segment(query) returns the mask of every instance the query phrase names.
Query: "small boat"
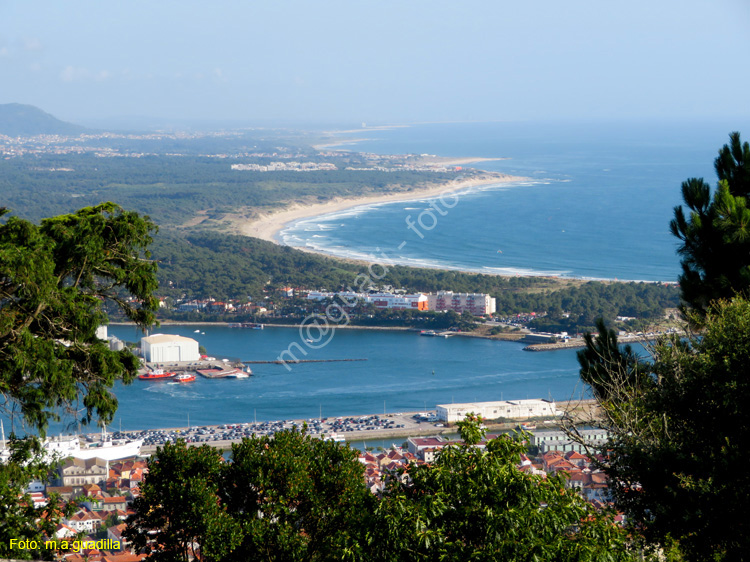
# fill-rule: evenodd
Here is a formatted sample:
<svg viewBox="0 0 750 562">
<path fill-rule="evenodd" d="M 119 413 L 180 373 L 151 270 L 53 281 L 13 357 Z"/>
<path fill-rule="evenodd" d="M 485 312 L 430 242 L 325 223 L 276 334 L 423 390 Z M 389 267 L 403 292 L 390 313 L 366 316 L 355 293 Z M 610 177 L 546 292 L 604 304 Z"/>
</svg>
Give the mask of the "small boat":
<svg viewBox="0 0 750 562">
<path fill-rule="evenodd" d="M 174 372 L 168 372 L 161 369 L 155 369 L 155 370 L 138 375 L 139 380 L 152 380 L 172 378 L 177 374 Z"/>
<path fill-rule="evenodd" d="M 183 383 L 186 382 L 191 382 L 196 380 L 196 378 L 194 374 L 186 373 L 182 373 L 175 376 L 174 379 L 177 382 Z"/>
<path fill-rule="evenodd" d="M 251 377 L 249 376 L 251 375 L 245 372 L 239 371 L 238 371 L 238 372 L 227 375 L 226 379 L 227 378 L 243 379 Z"/>
<path fill-rule="evenodd" d="M 537 426 L 536 425 L 536 424 L 531 423 L 527 423 L 525 424 L 521 424 L 521 429 L 526 430 L 535 430 Z"/>
<path fill-rule="evenodd" d="M 193 332 L 196 333 L 200 333 L 200 331 L 201 330 L 197 329 Z"/>
</svg>

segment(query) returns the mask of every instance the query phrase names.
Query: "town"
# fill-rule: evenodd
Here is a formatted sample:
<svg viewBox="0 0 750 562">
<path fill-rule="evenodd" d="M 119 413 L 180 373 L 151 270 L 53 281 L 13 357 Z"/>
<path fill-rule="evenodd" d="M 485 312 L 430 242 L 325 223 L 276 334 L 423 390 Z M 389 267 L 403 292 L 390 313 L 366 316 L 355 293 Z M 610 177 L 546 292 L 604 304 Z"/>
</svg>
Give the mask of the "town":
<svg viewBox="0 0 750 562">
<path fill-rule="evenodd" d="M 149 473 L 149 457 L 159 446 L 184 440 L 189 446 L 209 445 L 225 449 L 242 440 L 274 435 L 286 431 L 303 432 L 317 438 L 340 442 L 408 435 L 402 445 L 374 449 L 362 443 L 358 456 L 364 484 L 373 495 L 382 494 L 387 480 L 409 472 L 410 466 L 430 465 L 445 448 L 463 445 L 455 436 L 455 423 L 469 413 L 479 413 L 489 428 L 501 428 L 505 431 L 522 431 L 528 450 L 517 459 L 515 470 L 542 478 L 562 474 L 566 485 L 599 509 L 611 506 L 606 475 L 599 469 L 592 451 L 606 442 L 608 436 L 605 430 L 579 430 L 579 440 L 559 428 L 563 408 L 582 405 L 558 405 L 542 398 L 504 401 L 438 405 L 436 411 L 398 414 L 230 424 L 214 427 L 196 427 L 168 430 L 117 432 L 111 435 L 89 435 L 48 438 L 44 444 L 49 460 L 54 460 L 56 468 L 48 481 L 35 480 L 26 490 L 28 500 L 36 507 L 46 506 L 52 496 L 75 505 L 73 512 L 63 517 L 52 536 L 47 537 L 47 545 L 58 546 L 58 559 L 70 562 L 131 562 L 144 559 L 147 554 L 135 552 L 123 534 L 129 517 L 134 515 L 132 505 Z M 500 433 L 490 433 L 473 447 L 483 450 Z M 615 520 L 624 525 L 624 516 L 620 513 Z M 133 454 L 133 445 L 139 449 Z"/>
</svg>

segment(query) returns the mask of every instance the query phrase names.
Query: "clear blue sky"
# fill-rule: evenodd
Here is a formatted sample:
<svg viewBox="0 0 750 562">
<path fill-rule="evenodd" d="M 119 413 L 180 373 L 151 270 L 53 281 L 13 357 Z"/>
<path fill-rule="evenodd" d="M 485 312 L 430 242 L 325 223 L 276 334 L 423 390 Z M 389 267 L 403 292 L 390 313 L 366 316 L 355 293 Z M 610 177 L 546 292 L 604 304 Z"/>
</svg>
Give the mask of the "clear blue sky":
<svg viewBox="0 0 750 562">
<path fill-rule="evenodd" d="M 149 116 L 171 119 L 325 121 L 380 123 L 467 120 L 674 118 L 745 118 L 750 116 L 750 0 L 633 0 L 618 3 L 604 0 L 469 0 L 465 2 L 426 0 L 310 0 L 114 1 L 0 0 L 0 103 L 16 102 L 33 104 L 61 118 L 77 121 L 114 117 Z"/>
</svg>

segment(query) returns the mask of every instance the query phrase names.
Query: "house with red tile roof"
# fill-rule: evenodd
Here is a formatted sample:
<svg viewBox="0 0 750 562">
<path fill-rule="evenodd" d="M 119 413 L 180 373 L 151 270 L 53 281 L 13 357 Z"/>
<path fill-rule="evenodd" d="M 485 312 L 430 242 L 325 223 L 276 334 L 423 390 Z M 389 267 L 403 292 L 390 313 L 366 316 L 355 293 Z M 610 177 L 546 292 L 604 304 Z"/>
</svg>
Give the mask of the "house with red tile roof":
<svg viewBox="0 0 750 562">
<path fill-rule="evenodd" d="M 579 452 L 575 451 L 572 451 L 565 454 L 565 458 L 570 462 L 581 468 L 584 468 L 590 466 L 591 462 L 589 458 Z"/>
<path fill-rule="evenodd" d="M 100 516 L 95 513 L 85 509 L 83 509 L 78 511 L 68 518 L 63 518 L 62 522 L 66 525 L 74 529 L 78 532 L 91 533 L 97 530 L 102 525 L 102 520 Z"/>
<path fill-rule="evenodd" d="M 437 437 L 412 437 L 407 440 L 408 448 L 409 452 L 419 458 L 421 458 L 430 463 L 436 451 L 448 444 L 448 441 L 439 436 Z M 429 450 L 431 458 L 430 460 L 425 459 L 424 450 Z"/>
<path fill-rule="evenodd" d="M 75 529 L 67 525 L 61 523 L 56 526 L 55 534 L 54 532 L 55 539 L 61 539 L 74 537 L 79 533 Z"/>
</svg>

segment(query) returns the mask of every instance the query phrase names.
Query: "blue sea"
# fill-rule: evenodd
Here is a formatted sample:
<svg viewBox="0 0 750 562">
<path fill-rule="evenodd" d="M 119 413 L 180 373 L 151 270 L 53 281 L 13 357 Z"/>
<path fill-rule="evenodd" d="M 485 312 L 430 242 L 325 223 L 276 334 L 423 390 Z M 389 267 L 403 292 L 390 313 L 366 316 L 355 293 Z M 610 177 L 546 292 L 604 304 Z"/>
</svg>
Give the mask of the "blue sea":
<svg viewBox="0 0 750 562">
<path fill-rule="evenodd" d="M 476 168 L 526 177 L 528 181 L 470 189 L 453 198 L 419 200 L 367 206 L 303 220 L 287 226 L 277 237 L 285 244 L 317 250 L 333 255 L 380 262 L 511 275 L 551 275 L 580 278 L 661 281 L 675 281 L 679 270 L 675 240 L 668 230 L 674 207 L 681 204 L 680 184 L 690 177 L 702 177 L 714 186 L 717 181 L 712 162 L 731 131 L 741 129 L 743 123 L 490 123 L 427 124 L 346 134 L 367 140 L 343 145 L 339 148 L 383 154 L 412 153 L 459 157 L 504 158 L 475 164 Z"/>
</svg>

